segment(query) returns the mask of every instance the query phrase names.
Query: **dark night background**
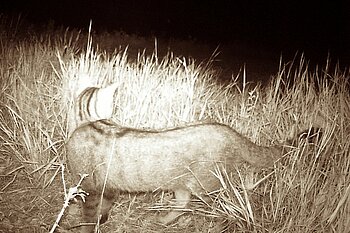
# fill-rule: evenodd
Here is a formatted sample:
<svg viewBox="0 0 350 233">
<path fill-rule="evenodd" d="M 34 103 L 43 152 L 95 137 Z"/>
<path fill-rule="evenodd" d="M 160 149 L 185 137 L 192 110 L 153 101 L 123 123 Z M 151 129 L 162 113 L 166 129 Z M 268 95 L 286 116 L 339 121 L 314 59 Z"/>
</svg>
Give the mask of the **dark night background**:
<svg viewBox="0 0 350 233">
<path fill-rule="evenodd" d="M 157 36 L 167 38 L 175 38 L 184 39 L 193 38 L 215 44 L 243 41 L 249 45 L 263 48 L 272 52 L 293 54 L 297 51 L 306 53 L 310 59 L 317 61 L 325 60 L 329 51 L 334 61 L 339 59 L 344 66 L 348 66 L 350 54 L 350 10 L 348 1 L 296 1 L 264 1 L 260 0 L 246 1 L 201 1 L 187 0 L 168 1 L 106 0 L 96 1 L 92 0 L 30 1 L 2 1 L 2 11 L 13 14 L 21 11 L 28 21 L 34 24 L 45 24 L 51 19 L 57 25 L 61 25 L 80 28 L 87 28 L 90 19 L 93 19 L 93 28 L 98 31 L 107 30 L 122 30 L 128 33 L 135 33 L 142 36 Z"/>
</svg>

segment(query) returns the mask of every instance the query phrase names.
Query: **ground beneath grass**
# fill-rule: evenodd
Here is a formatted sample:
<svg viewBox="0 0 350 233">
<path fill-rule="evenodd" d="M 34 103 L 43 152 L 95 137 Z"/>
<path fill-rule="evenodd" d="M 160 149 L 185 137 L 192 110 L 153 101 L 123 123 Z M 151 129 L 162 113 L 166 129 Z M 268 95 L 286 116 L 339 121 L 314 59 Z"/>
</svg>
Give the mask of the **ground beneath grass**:
<svg viewBox="0 0 350 233">
<path fill-rule="evenodd" d="M 55 182 L 46 188 L 42 187 L 43 183 L 37 180 L 34 175 L 28 174 L 24 166 L 11 159 L 11 156 L 5 156 L 2 154 L 0 158 L 1 163 L 0 184 L 0 232 L 8 233 L 15 232 L 48 232 L 50 225 L 54 222 L 55 218 L 62 205 L 61 202 L 63 196 L 63 192 L 59 192 L 60 188 L 58 182 Z"/>
</svg>

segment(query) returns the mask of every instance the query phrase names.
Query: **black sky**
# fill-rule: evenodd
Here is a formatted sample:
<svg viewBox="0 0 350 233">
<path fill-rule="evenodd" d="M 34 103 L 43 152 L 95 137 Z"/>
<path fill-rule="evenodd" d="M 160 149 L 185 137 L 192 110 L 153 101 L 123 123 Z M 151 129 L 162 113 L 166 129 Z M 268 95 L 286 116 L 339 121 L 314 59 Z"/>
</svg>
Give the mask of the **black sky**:
<svg viewBox="0 0 350 233">
<path fill-rule="evenodd" d="M 276 51 L 287 48 L 291 50 L 309 51 L 316 55 L 319 53 L 324 55 L 325 51 L 329 51 L 342 59 L 349 61 L 350 53 L 350 9 L 348 1 L 336 1 L 332 0 L 316 1 L 282 0 L 276 1 L 256 0 L 224 1 L 164 0 L 144 1 L 130 0 L 70 0 L 50 1 L 30 0 L 21 2 L 17 0 L 2 0 L 2 12 L 21 12 L 34 24 L 46 23 L 51 19 L 57 24 L 71 27 L 86 28 L 92 18 L 95 30 L 122 30 L 129 33 L 134 33 L 146 36 L 151 35 L 186 39 L 191 38 L 217 43 L 228 43 L 232 41 L 242 41 Z"/>
</svg>

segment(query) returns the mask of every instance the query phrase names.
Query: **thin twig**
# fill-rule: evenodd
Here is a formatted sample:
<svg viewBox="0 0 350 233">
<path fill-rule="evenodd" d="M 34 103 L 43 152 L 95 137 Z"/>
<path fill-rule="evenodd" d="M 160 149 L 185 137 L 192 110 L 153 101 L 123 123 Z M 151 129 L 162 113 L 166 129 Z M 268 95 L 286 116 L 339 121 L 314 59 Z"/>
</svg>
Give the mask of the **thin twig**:
<svg viewBox="0 0 350 233">
<path fill-rule="evenodd" d="M 81 178 L 76 186 L 69 188 L 68 193 L 69 194 L 65 194 L 65 201 L 61 210 L 53 226 L 50 231 L 50 233 L 53 233 L 55 230 L 59 225 L 59 223 L 63 215 L 65 210 L 69 205 L 70 200 L 75 199 L 77 196 L 81 198 L 84 203 L 85 201 L 85 197 L 90 194 L 87 193 L 83 190 L 80 187 L 83 180 L 85 178 L 89 175 L 88 174 L 79 175 L 81 176 Z"/>
</svg>

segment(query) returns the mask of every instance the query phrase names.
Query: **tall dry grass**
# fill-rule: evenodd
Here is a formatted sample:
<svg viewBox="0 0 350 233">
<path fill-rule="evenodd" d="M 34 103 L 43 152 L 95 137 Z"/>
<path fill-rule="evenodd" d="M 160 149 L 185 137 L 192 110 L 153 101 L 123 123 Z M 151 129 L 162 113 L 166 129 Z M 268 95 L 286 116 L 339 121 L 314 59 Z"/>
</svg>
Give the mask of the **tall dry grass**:
<svg viewBox="0 0 350 233">
<path fill-rule="evenodd" d="M 230 195 L 235 200 L 233 206 L 226 203 L 232 203 L 230 196 L 224 193 L 223 198 L 226 211 L 227 219 L 231 216 L 237 216 L 238 222 L 234 221 L 235 231 L 239 232 L 246 230 L 254 232 L 349 232 L 350 227 L 349 216 L 350 211 L 349 200 L 350 189 L 349 164 L 349 99 L 349 73 L 338 70 L 330 71 L 327 66 L 315 72 L 310 72 L 303 56 L 297 65 L 294 60 L 290 65 L 281 65 L 280 70 L 267 87 L 262 90 L 258 111 L 253 111 L 258 115 L 255 121 L 250 121 L 251 129 L 262 129 L 259 133 L 260 138 L 271 139 L 284 139 L 294 124 L 301 126 L 315 125 L 322 128 L 323 136 L 317 144 L 301 143 L 290 151 L 283 159 L 276 164 L 272 175 L 266 180 L 253 189 L 249 189 L 268 173 L 263 173 L 254 177 L 246 176 L 246 180 L 240 184 L 240 191 L 239 196 L 229 180 L 226 185 L 235 195 Z"/>
<path fill-rule="evenodd" d="M 2 143 L 5 149 L 10 151 L 23 165 L 29 173 L 44 175 L 47 169 L 51 169 L 52 163 L 58 159 L 60 148 L 63 144 L 64 127 L 62 122 L 64 118 L 59 103 L 59 91 L 62 86 L 58 76 L 55 73 L 53 67 L 59 68 L 59 63 L 56 56 L 58 52 L 66 56 L 76 53 L 78 49 L 79 32 L 73 32 L 63 31 L 63 36 L 51 34 L 24 36 L 10 38 L 10 36 L 0 38 L 0 53 L 2 58 L 0 62 L 1 85 L 1 117 L 0 128 Z"/>
<path fill-rule="evenodd" d="M 136 60 L 129 61 L 126 49 L 111 56 L 101 53 L 96 53 L 89 44 L 86 54 L 81 54 L 78 59 L 73 57 L 67 64 L 61 62 L 61 78 L 63 82 L 63 104 L 68 104 L 66 112 L 69 112 L 73 105 L 73 101 L 83 89 L 92 86 L 103 87 L 114 84 L 118 88 L 113 97 L 115 108 L 113 118 L 122 125 L 140 128 L 154 128 L 159 129 L 209 118 L 216 120 L 225 117 L 223 113 L 227 107 L 227 101 L 233 94 L 230 87 L 234 85 L 220 85 L 215 76 L 215 71 L 211 70 L 209 63 L 196 65 L 193 59 L 175 57 L 170 53 L 162 58 L 158 58 L 156 50 L 151 56 L 147 56 L 143 53 L 139 54 Z"/>
<path fill-rule="evenodd" d="M 57 164 L 64 156 L 64 142 L 68 134 L 68 121 L 74 98 L 83 89 L 89 86 L 105 86 L 113 83 L 119 88 L 114 97 L 114 120 L 129 127 L 158 129 L 186 124 L 190 122 L 207 120 L 222 122 L 231 126 L 258 144 L 267 145 L 276 144 L 290 137 L 293 128 L 303 128 L 315 125 L 322 128 L 323 136 L 317 144 L 301 143 L 275 165 L 274 169 L 252 173 L 247 169 L 237 170 L 238 176 L 222 173 L 216 175 L 222 182 L 222 189 L 216 194 L 214 204 L 209 206 L 202 214 L 222 220 L 230 232 L 348 232 L 350 215 L 349 196 L 350 191 L 349 118 L 349 73 L 338 69 L 332 70 L 327 66 L 311 72 L 304 57 L 287 64 L 281 63 L 279 71 L 266 87 L 247 83 L 235 78 L 228 84 L 221 84 L 209 63 L 196 64 L 194 60 L 174 56 L 170 53 L 164 57 L 158 57 L 156 51 L 150 56 L 142 53 L 134 60 L 128 59 L 128 49 L 119 50 L 112 54 L 103 53 L 94 48 L 90 42 L 82 46 L 80 42 L 81 34 L 67 31 L 65 35 L 33 36 L 23 40 L 1 40 L 1 57 L 0 74 L 1 100 L 0 131 L 2 150 L 21 163 L 29 174 L 39 174 L 44 177 L 48 169 L 58 170 Z"/>
</svg>

